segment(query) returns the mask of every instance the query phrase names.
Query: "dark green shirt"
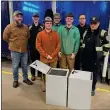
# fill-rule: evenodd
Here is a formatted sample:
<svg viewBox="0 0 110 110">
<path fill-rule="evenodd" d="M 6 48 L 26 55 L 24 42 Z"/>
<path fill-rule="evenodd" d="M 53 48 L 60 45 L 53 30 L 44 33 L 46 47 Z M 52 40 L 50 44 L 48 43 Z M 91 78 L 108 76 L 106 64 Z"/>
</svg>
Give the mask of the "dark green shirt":
<svg viewBox="0 0 110 110">
<path fill-rule="evenodd" d="M 59 27 L 62 25 L 60 24 L 56 25 L 55 23 L 52 27 L 52 31 L 53 30 L 57 32 Z"/>
</svg>

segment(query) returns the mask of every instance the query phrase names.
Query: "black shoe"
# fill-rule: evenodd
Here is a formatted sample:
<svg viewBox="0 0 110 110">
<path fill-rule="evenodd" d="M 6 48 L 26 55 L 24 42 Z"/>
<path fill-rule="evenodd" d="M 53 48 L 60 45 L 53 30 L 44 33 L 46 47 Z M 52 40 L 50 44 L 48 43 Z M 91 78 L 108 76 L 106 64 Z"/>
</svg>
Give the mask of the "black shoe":
<svg viewBox="0 0 110 110">
<path fill-rule="evenodd" d="M 92 91 L 91 94 L 91 96 L 94 96 L 95 95 L 95 91 Z"/>
<path fill-rule="evenodd" d="M 42 82 L 42 92 L 46 92 L 46 86 L 44 82 Z"/>
<path fill-rule="evenodd" d="M 36 79 L 35 75 L 34 77 L 33 75 L 31 78 L 32 81 L 35 81 Z"/>
<path fill-rule="evenodd" d="M 42 90 L 42 92 L 46 92 L 46 90 Z"/>
<path fill-rule="evenodd" d="M 22 81 L 28 85 L 33 85 L 33 84 L 28 78 L 27 80 L 24 80 Z"/>
<path fill-rule="evenodd" d="M 19 84 L 18 81 L 14 81 L 13 83 L 13 87 L 16 88 L 20 85 Z"/>
<path fill-rule="evenodd" d="M 38 80 L 42 80 L 42 78 L 40 77 L 35 78 Z"/>
</svg>

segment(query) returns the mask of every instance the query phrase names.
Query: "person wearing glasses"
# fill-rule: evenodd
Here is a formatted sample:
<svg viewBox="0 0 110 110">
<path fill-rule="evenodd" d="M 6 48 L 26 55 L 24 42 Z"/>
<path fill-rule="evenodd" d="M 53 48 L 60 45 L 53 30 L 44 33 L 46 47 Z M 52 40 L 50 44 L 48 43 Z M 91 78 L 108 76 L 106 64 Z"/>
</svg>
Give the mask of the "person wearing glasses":
<svg viewBox="0 0 110 110">
<path fill-rule="evenodd" d="M 60 23 L 61 17 L 59 13 L 55 13 L 54 16 L 54 23 L 52 27 L 52 31 L 53 30 L 57 32 L 58 28 L 62 25 Z"/>
<path fill-rule="evenodd" d="M 107 40 L 107 35 L 108 37 L 107 31 L 106 31 L 102 29 L 100 29 L 100 22 L 98 18 L 96 17 L 92 17 L 90 20 L 90 25 L 88 29 L 84 32 L 82 46 L 81 48 L 83 48 L 82 55 L 82 70 L 85 71 L 89 71 L 93 73 L 92 91 L 91 94 L 93 97 L 95 94 L 95 90 L 97 81 L 97 77 L 100 71 L 100 66 L 101 58 L 103 57 L 104 53 L 103 54 L 104 50 L 104 45 L 108 44 L 109 42 Z"/>
<path fill-rule="evenodd" d="M 83 35 L 85 31 L 85 30 L 90 26 L 86 24 L 86 15 L 85 14 L 81 14 L 80 16 L 79 14 L 79 24 L 77 26 L 78 30 L 79 28 L 80 36 L 80 41 L 81 43 L 82 41 Z M 76 56 L 75 63 L 75 68 L 76 70 L 80 70 L 81 60 L 81 52 L 80 48 L 79 48 L 78 52 Z M 81 46 L 81 44 L 80 42 L 80 46 Z"/>
<path fill-rule="evenodd" d="M 54 23 L 52 27 L 52 30 L 56 31 L 57 32 L 58 32 L 58 28 L 62 25 L 60 23 L 61 17 L 59 13 L 55 13 L 54 16 Z M 57 68 L 58 67 L 59 68 L 60 67 L 59 60 L 58 58 Z"/>
</svg>

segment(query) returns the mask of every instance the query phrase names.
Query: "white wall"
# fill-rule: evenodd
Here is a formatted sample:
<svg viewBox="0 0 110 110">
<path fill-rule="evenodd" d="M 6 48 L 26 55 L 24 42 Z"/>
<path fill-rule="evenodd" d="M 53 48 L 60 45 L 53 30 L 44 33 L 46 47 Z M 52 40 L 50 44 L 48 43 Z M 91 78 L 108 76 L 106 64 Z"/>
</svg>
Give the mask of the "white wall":
<svg viewBox="0 0 110 110">
<path fill-rule="evenodd" d="M 13 21 L 13 1 L 9 1 L 9 11 L 10 19 L 10 23 L 14 22 Z"/>
<path fill-rule="evenodd" d="M 55 15 L 56 12 L 56 0 L 52 0 L 52 10 Z"/>
</svg>

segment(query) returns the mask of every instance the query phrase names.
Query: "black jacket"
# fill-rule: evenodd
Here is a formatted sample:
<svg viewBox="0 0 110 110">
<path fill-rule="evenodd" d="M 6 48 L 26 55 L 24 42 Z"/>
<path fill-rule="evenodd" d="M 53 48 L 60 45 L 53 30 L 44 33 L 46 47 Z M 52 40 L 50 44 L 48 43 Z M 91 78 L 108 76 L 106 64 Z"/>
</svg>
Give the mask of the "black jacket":
<svg viewBox="0 0 110 110">
<path fill-rule="evenodd" d="M 84 24 L 86 25 L 82 27 L 79 25 L 81 24 L 77 25 L 78 30 L 79 28 L 80 36 L 81 40 L 82 38 L 82 37 L 86 29 L 87 30 L 89 26 L 90 25 Z"/>
<path fill-rule="evenodd" d="M 36 26 L 33 24 L 29 27 L 30 33 L 29 45 L 31 49 L 35 48 L 36 38 L 38 33 L 43 30 L 43 28 L 41 24 L 38 24 L 38 26 Z"/>
<path fill-rule="evenodd" d="M 28 44 L 29 42 L 30 54 L 32 58 L 35 57 L 33 58 L 38 58 L 39 60 L 39 53 L 36 48 L 36 38 L 38 33 L 43 30 L 43 26 L 40 24 L 39 23 L 36 27 L 33 23 L 29 28 L 30 32 L 30 38 Z"/>
<path fill-rule="evenodd" d="M 92 66 L 95 65 L 95 64 L 97 60 L 98 57 L 99 59 L 99 54 L 101 57 L 101 53 L 100 55 L 99 52 L 96 52 L 96 47 L 101 47 L 102 45 L 107 43 L 106 36 L 107 36 L 106 32 L 102 38 L 101 33 L 101 29 L 99 28 L 93 32 L 91 31 L 90 27 L 89 27 L 85 36 L 83 40 L 84 45 L 85 43 L 85 48 L 83 49 L 82 56 L 82 63 L 88 65 Z"/>
</svg>

